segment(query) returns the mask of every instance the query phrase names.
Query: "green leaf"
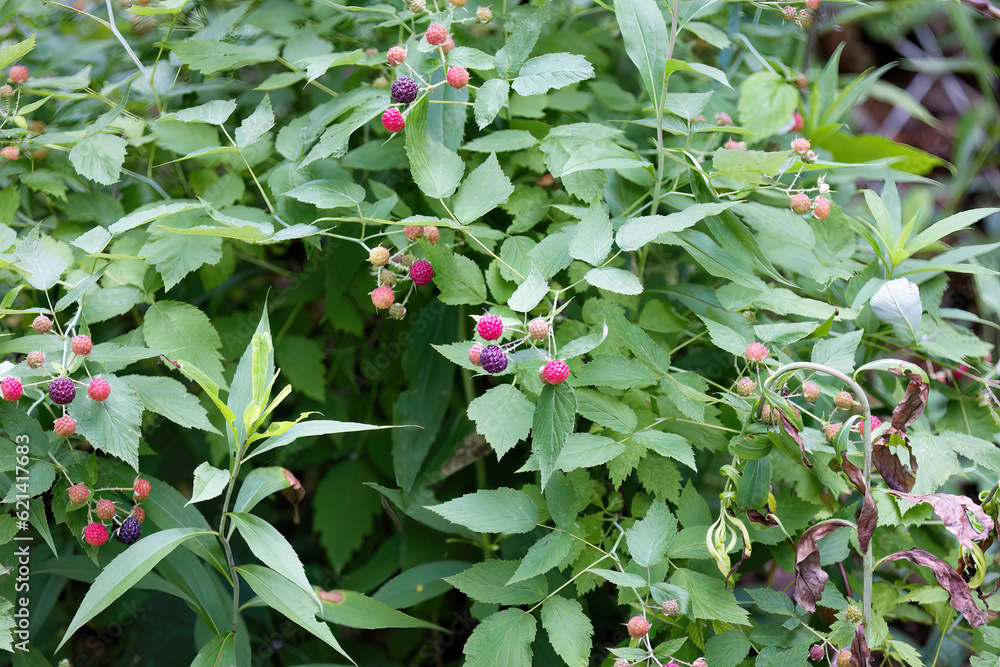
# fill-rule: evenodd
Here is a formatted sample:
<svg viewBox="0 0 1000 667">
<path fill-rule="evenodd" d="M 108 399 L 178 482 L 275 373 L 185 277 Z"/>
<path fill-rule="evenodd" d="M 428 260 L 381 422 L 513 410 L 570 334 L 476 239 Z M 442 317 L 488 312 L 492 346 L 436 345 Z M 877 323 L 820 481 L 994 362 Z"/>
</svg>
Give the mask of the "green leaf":
<svg viewBox="0 0 1000 667">
<path fill-rule="evenodd" d="M 283 576 L 265 567 L 251 564 L 239 566 L 236 569 L 253 591 L 268 605 L 333 648 L 354 663 L 341 647 L 326 624 L 317 620 L 312 597 Z"/>
<path fill-rule="evenodd" d="M 100 279 L 105 274 L 106 266 L 99 269 L 93 273 L 83 278 L 78 282 L 61 298 L 57 302 L 53 308 L 53 312 L 59 312 L 80 300 Z"/>
<path fill-rule="evenodd" d="M 517 312 L 527 313 L 534 309 L 542 300 L 549 290 L 548 283 L 538 270 L 534 265 L 526 278 L 517 288 L 508 300 L 508 307 Z"/>
<path fill-rule="evenodd" d="M 231 632 L 217 636 L 200 649 L 190 667 L 222 667 L 236 665 L 236 634 Z"/>
<path fill-rule="evenodd" d="M 461 573 L 445 578 L 446 581 L 473 599 L 485 603 L 515 606 L 535 603 L 545 598 L 548 588 L 545 577 L 540 575 L 536 577 L 514 583 L 508 583 L 519 567 L 519 561 L 488 560 L 479 563 Z"/>
<path fill-rule="evenodd" d="M 163 279 L 166 291 L 172 289 L 188 274 L 204 265 L 215 265 L 222 259 L 222 239 L 218 237 L 182 234 L 175 233 L 177 229 L 189 229 L 195 226 L 199 219 L 198 215 L 181 215 L 171 221 L 171 228 L 155 227 L 140 251 L 142 255 L 148 256 L 147 262 L 155 266 Z"/>
<path fill-rule="evenodd" d="M 571 257 L 588 263 L 594 266 L 599 266 L 607 256 L 613 242 L 613 232 L 606 205 L 601 201 L 587 208 L 580 218 L 569 246 L 569 253 Z"/>
<path fill-rule="evenodd" d="M 607 324 L 603 324 L 600 331 L 573 340 L 562 346 L 559 354 L 559 358 L 566 360 L 581 356 L 590 352 L 604 342 L 608 334 L 608 328 Z"/>
<path fill-rule="evenodd" d="M 528 96 L 545 93 L 552 89 L 558 89 L 594 77 L 594 68 L 583 56 L 567 53 L 552 53 L 532 58 L 523 64 L 512 84 L 515 91 L 521 95 Z"/>
<path fill-rule="evenodd" d="M 169 377 L 158 377 L 139 375 L 129 375 L 122 378 L 134 387 L 145 408 L 170 420 L 184 427 L 200 429 L 212 433 L 219 433 L 208 419 L 207 412 L 195 396 L 187 391 L 183 384 Z"/>
<path fill-rule="evenodd" d="M 262 519 L 250 513 L 230 513 L 229 516 L 254 555 L 266 565 L 299 586 L 304 593 L 315 600 L 317 610 L 322 611 L 322 604 L 309 582 L 299 558 L 292 546 L 279 531 Z"/>
<path fill-rule="evenodd" d="M 591 385 L 612 387 L 619 389 L 628 389 L 656 384 L 657 378 L 650 371 L 633 361 L 609 355 L 597 355 L 569 380 L 573 387 Z"/>
<path fill-rule="evenodd" d="M 616 240 L 620 248 L 628 253 L 637 250 L 654 241 L 662 234 L 682 231 L 709 216 L 716 215 L 740 202 L 726 202 L 724 203 L 694 204 L 679 212 L 667 215 L 642 216 L 628 220 L 618 230 Z"/>
<path fill-rule="evenodd" d="M 789 121 L 797 107 L 800 96 L 798 89 L 794 86 L 785 82 L 782 76 L 769 70 L 762 70 L 747 77 L 740 86 L 740 97 L 738 108 L 741 125 L 752 132 L 759 139 L 765 139 L 779 132 Z"/>
<path fill-rule="evenodd" d="M 322 402 L 326 401 L 327 378 L 326 373 L 325 352 L 319 341 L 314 338 L 295 335 L 286 335 L 278 342 L 275 350 L 283 375 L 296 390 L 313 399 Z"/>
<path fill-rule="evenodd" d="M 164 45 L 176 54 L 178 58 L 192 69 L 208 75 L 225 70 L 234 70 L 254 64 L 276 61 L 279 56 L 278 45 L 276 41 L 263 40 L 256 44 L 245 45 L 237 43 L 212 40 L 187 39 L 182 41 L 165 42 Z"/>
<path fill-rule="evenodd" d="M 548 19 L 549 13 L 549 8 L 547 4 L 536 10 L 527 18 L 522 21 L 512 30 L 503 47 L 495 53 L 495 67 L 499 77 L 510 78 L 517 75 L 537 42 L 541 29 Z"/>
<path fill-rule="evenodd" d="M 435 630 L 441 628 L 434 624 L 408 615 L 362 594 L 354 591 L 344 590 L 329 591 L 323 596 L 321 617 L 328 622 L 341 626 L 365 630 L 393 628 L 418 628 Z"/>
<path fill-rule="evenodd" d="M 476 627 L 463 649 L 466 658 L 465 667 L 532 667 L 532 654 L 531 645 L 537 632 L 535 617 L 520 609 L 505 609 L 488 617 Z"/>
<path fill-rule="evenodd" d="M 478 137 L 462 146 L 462 150 L 490 153 L 516 151 L 534 147 L 540 142 L 530 133 L 524 130 L 499 130 L 486 135 Z M 481 98 L 482 92 L 481 88 L 479 95 Z"/>
<path fill-rule="evenodd" d="M 541 486 L 543 490 L 555 469 L 562 449 L 569 435 L 574 429 L 577 402 L 573 390 L 565 384 L 544 386 L 535 407 L 532 431 L 532 450 L 538 460 L 541 473 Z"/>
<path fill-rule="evenodd" d="M 468 175 L 459 188 L 453 200 L 453 210 L 456 217 L 462 224 L 471 224 L 507 200 L 514 190 L 514 186 L 501 169 L 495 153 L 492 153 L 485 161 Z"/>
<path fill-rule="evenodd" d="M 871 308 L 879 319 L 900 328 L 905 327 L 904 331 L 908 330 L 912 340 L 916 340 L 919 327 L 922 317 L 923 308 L 918 286 L 904 277 L 885 282 L 872 297 L 870 301 Z"/>
<path fill-rule="evenodd" d="M 966 228 L 987 217 L 996 213 L 1000 210 L 996 208 L 980 208 L 959 212 L 935 223 L 922 232 L 915 238 L 906 244 L 906 251 L 911 255 L 938 241 L 944 237 Z"/>
<path fill-rule="evenodd" d="M 119 136 L 107 134 L 96 134 L 82 139 L 75 144 L 69 155 L 70 160 L 78 174 L 83 177 L 104 185 L 111 185 L 118 182 L 121 170 L 126 155 L 127 142 Z"/>
<path fill-rule="evenodd" d="M 281 467 L 265 467 L 252 470 L 242 482 L 232 510 L 237 513 L 249 512 L 264 498 L 275 492 L 288 488 L 292 485 L 287 470 Z"/>
<path fill-rule="evenodd" d="M 593 635 L 593 626 L 578 600 L 573 600 L 554 595 L 543 604 L 541 612 L 542 624 L 548 634 L 549 640 L 553 648 L 569 667 L 579 667 L 590 664 L 591 646 Z"/>
<path fill-rule="evenodd" d="M 342 422 L 326 420 L 311 420 L 295 424 L 283 433 L 269 437 L 249 455 L 245 457 L 244 461 L 263 453 L 290 444 L 301 437 L 357 432 L 401 427 L 403 426 L 381 426 L 349 422 Z"/>
<path fill-rule="evenodd" d="M 532 417 L 535 407 L 513 384 L 503 384 L 492 388 L 473 400 L 468 407 L 468 417 L 476 423 L 476 429 L 487 441 L 500 459 L 521 440 L 527 438 L 532 424 Z"/>
<path fill-rule="evenodd" d="M 756 459 L 751 459 L 746 462 L 737 492 L 736 501 L 739 507 L 745 509 L 760 509 L 767 501 L 771 486 L 771 461 L 769 455 Z"/>
<path fill-rule="evenodd" d="M 465 255 L 457 254 L 438 245 L 432 245 L 425 242 L 421 244 L 434 269 L 434 282 L 440 291 L 439 300 L 448 305 L 470 304 L 475 305 L 483 303 L 487 298 L 487 288 L 481 269 L 474 261 Z"/>
<path fill-rule="evenodd" d="M 570 472 L 577 469 L 593 467 L 604 464 L 620 455 L 625 449 L 625 445 L 617 442 L 607 437 L 586 433 L 573 433 L 567 439 L 557 461 L 557 467 L 564 472 Z"/>
<path fill-rule="evenodd" d="M 677 531 L 677 521 L 663 501 L 654 501 L 644 518 L 634 524 L 626 533 L 626 542 L 633 559 L 637 564 L 643 567 L 655 567 L 663 560 Z"/>
<path fill-rule="evenodd" d="M 483 129 L 492 122 L 502 108 L 507 104 L 510 87 L 509 83 L 504 79 L 496 78 L 489 80 L 483 84 L 477 94 L 474 106 L 474 113 L 479 129 Z"/>
<path fill-rule="evenodd" d="M 693 470 L 697 470 L 693 448 L 683 436 L 673 433 L 666 433 L 651 429 L 646 429 L 636 433 L 633 437 L 634 440 L 656 453 L 684 464 Z"/>
<path fill-rule="evenodd" d="M 599 139 L 585 144 L 573 150 L 564 164 L 558 177 L 563 178 L 576 172 L 590 170 L 621 169 L 630 169 L 649 166 L 649 162 L 634 152 L 626 149 L 606 139 Z"/>
<path fill-rule="evenodd" d="M 458 155 L 430 137 L 427 131 L 428 98 L 424 95 L 418 102 L 410 107 L 405 128 L 406 151 L 413 180 L 424 194 L 432 198 L 445 198 L 451 196 L 458 187 L 465 169 L 465 163 Z"/>
<path fill-rule="evenodd" d="M 313 516 L 313 532 L 319 534 L 319 541 L 326 553 L 327 558 L 334 567 L 340 569 L 349 564 L 356 551 L 361 548 L 375 525 L 375 520 L 383 511 L 378 495 L 363 483 L 378 478 L 363 459 L 346 458 L 333 466 L 323 475 L 312 496 Z"/>
<path fill-rule="evenodd" d="M 245 119 L 235 131 L 235 142 L 240 149 L 244 149 L 262 138 L 275 124 L 275 118 L 269 96 L 265 94 L 261 102 L 251 116 Z"/>
<path fill-rule="evenodd" d="M 446 579 L 467 569 L 470 564 L 462 561 L 436 561 L 418 565 L 403 572 L 384 584 L 372 597 L 376 600 L 395 609 L 407 608 L 438 597 L 452 589 Z"/>
<path fill-rule="evenodd" d="M 353 208 L 365 200 L 366 196 L 364 188 L 352 182 L 326 179 L 309 181 L 282 194 L 283 196 L 290 197 L 299 201 L 312 204 L 321 209 L 334 209 L 344 207 Z"/>
<path fill-rule="evenodd" d="M 58 645 L 56 651 L 81 627 L 114 602 L 141 580 L 158 563 L 186 540 L 199 536 L 213 534 L 213 531 L 188 528 L 174 528 L 160 531 L 141 539 L 116 557 L 102 569 L 82 601 Z"/>
<path fill-rule="evenodd" d="M 640 588 L 648 586 L 649 583 L 646 578 L 635 574 L 620 572 L 616 570 L 612 570 L 597 568 L 590 568 L 588 571 L 612 583 L 621 588 Z"/>
<path fill-rule="evenodd" d="M 135 389 L 125 380 L 109 374 L 101 375 L 110 384 L 111 392 L 105 401 L 95 401 L 79 397 L 69 405 L 68 413 L 77 422 L 77 432 L 84 437 L 97 449 L 120 458 L 138 471 L 138 460 L 141 418 L 143 407 L 139 400 Z"/>
<path fill-rule="evenodd" d="M 218 349 L 221 345 L 221 339 L 209 319 L 201 310 L 189 304 L 171 301 L 157 301 L 146 311 L 143 329 L 143 335 L 146 343 L 150 348 L 172 351 L 167 354 L 171 360 L 187 360 L 202 371 L 218 386 L 226 386 L 222 374 L 222 366 Z"/>
<path fill-rule="evenodd" d="M 174 113 L 174 119 L 181 122 L 195 122 L 221 126 L 228 120 L 237 107 L 237 102 L 233 100 L 213 100 L 201 105 L 187 108 Z"/>
<path fill-rule="evenodd" d="M 27 270 L 28 274 L 24 279 L 32 286 L 39 290 L 48 290 L 55 286 L 68 265 L 65 261 L 55 256 L 42 246 L 39 235 L 39 226 L 35 225 L 31 230 L 17 246 L 15 252 L 23 268 Z"/>
<path fill-rule="evenodd" d="M 569 554 L 574 544 L 574 539 L 570 534 L 563 531 L 555 531 L 540 538 L 527 552 L 517 570 L 508 582 L 510 584 L 530 579 L 543 574 L 560 564 Z"/>
<path fill-rule="evenodd" d="M 112 234 L 120 234 L 163 217 L 188 210 L 205 208 L 203 203 L 191 201 L 174 201 L 173 203 L 142 207 L 123 217 L 111 225 L 108 229 Z"/>
<path fill-rule="evenodd" d="M 482 71 L 487 71 L 495 68 L 495 64 L 494 57 L 484 52 L 474 48 L 463 46 L 459 46 L 451 49 L 446 56 L 449 67 L 454 66 L 463 66 L 467 68 Z"/>
<path fill-rule="evenodd" d="M 614 4 L 615 16 L 621 31 L 627 54 L 637 68 L 650 102 L 655 106 L 659 105 L 665 84 L 667 55 L 671 42 L 663 16 L 655 0 L 620 0 Z"/>
<path fill-rule="evenodd" d="M 706 642 L 705 649 L 706 653 L 705 657 L 709 664 L 721 667 L 736 667 L 748 656 L 751 646 L 750 641 L 741 630 L 730 630 L 712 637 Z"/>
<path fill-rule="evenodd" d="M 223 470 L 213 467 L 207 462 L 203 462 L 194 469 L 194 479 L 191 498 L 187 504 L 192 504 L 218 497 L 226 488 L 230 480 L 230 474 L 227 470 Z"/>
<path fill-rule="evenodd" d="M 681 568 L 676 571 L 670 579 L 670 583 L 683 589 L 689 593 L 691 603 L 690 616 L 695 619 L 718 621 L 732 624 L 749 625 L 750 618 L 748 613 L 739 605 L 732 592 L 728 590 L 722 580 L 697 572 Z"/>
<path fill-rule="evenodd" d="M 529 532 L 536 527 L 539 517 L 537 508 L 527 494 L 510 488 L 500 488 L 493 490 L 481 490 L 438 505 L 428 506 L 428 508 L 451 522 L 465 527 L 475 532 L 515 534 Z"/>
<path fill-rule="evenodd" d="M 587 282 L 595 287 L 619 294 L 630 295 L 637 295 L 642 293 L 643 287 L 638 278 L 633 274 L 622 269 L 605 267 L 590 269 L 584 277 Z"/>
<path fill-rule="evenodd" d="M 24 40 L 13 44 L 10 44 L 0 49 L 0 69 L 5 69 L 19 60 L 23 58 L 35 48 L 35 36 L 33 35 Z"/>
<path fill-rule="evenodd" d="M 599 425 L 624 434 L 632 433 L 637 425 L 637 417 L 635 411 L 619 399 L 608 396 L 597 391 L 583 388 L 577 388 L 576 393 L 579 414 Z"/>
</svg>

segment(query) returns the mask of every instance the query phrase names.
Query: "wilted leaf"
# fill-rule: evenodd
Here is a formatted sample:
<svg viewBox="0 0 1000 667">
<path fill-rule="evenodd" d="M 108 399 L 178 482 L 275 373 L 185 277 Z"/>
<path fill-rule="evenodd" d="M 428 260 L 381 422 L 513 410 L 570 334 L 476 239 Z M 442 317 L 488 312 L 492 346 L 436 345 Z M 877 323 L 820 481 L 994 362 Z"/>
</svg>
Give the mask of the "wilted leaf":
<svg viewBox="0 0 1000 667">
<path fill-rule="evenodd" d="M 971 590 L 963 578 L 947 563 L 930 553 L 921 549 L 913 548 L 908 550 L 897 552 L 883 558 L 882 561 L 894 561 L 904 559 L 929 568 L 933 571 L 935 577 L 940 585 L 949 593 L 951 606 L 961 613 L 973 627 L 978 627 L 987 623 L 986 613 L 976 604 Z"/>
<path fill-rule="evenodd" d="M 859 546 L 863 554 L 867 552 L 873 532 L 877 525 L 878 519 L 878 513 L 877 506 L 871 493 L 866 484 L 861 469 L 848 459 L 846 452 L 841 452 L 842 464 L 843 469 L 849 480 L 863 496 L 863 504 L 858 519 L 857 527 Z"/>
<path fill-rule="evenodd" d="M 859 624 L 856 629 L 854 639 L 851 645 L 851 663 L 853 667 L 869 667 L 873 661 L 872 656 L 864 635 L 864 624 Z"/>
<path fill-rule="evenodd" d="M 832 519 L 812 526 L 803 533 L 796 546 L 795 565 L 795 589 L 794 598 L 802 607 L 811 612 L 815 611 L 817 601 L 821 599 L 825 585 L 830 576 L 822 570 L 817 542 L 824 537 L 843 527 L 855 527 L 853 523 L 838 519 Z"/>
<path fill-rule="evenodd" d="M 941 519 L 946 529 L 954 535 L 962 545 L 970 549 L 976 547 L 975 542 L 986 540 L 994 528 L 994 521 L 983 511 L 982 507 L 968 497 L 943 493 L 931 494 L 911 494 L 899 492 L 894 492 L 896 497 L 915 503 L 925 502 L 930 504 L 935 512 Z M 972 513 L 983 530 L 976 530 L 969 518 L 968 513 Z"/>
</svg>

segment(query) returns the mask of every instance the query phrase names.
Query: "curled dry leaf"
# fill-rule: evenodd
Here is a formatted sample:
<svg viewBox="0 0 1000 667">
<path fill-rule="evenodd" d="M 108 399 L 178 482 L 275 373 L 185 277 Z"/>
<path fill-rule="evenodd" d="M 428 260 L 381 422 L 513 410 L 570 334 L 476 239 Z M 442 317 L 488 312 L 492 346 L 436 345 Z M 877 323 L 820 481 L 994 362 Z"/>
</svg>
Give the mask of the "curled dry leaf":
<svg viewBox="0 0 1000 667">
<path fill-rule="evenodd" d="M 293 506 L 294 510 L 294 523 L 298 524 L 300 520 L 299 518 L 298 507 L 305 495 L 305 491 L 298 479 L 288 469 L 283 469 L 284 476 L 289 484 L 288 488 L 282 490 L 282 494 L 286 497 Z"/>
<path fill-rule="evenodd" d="M 853 667 L 869 667 L 873 662 L 872 656 L 864 635 L 864 625 L 860 624 L 856 627 L 855 636 L 851 645 L 851 663 Z"/>
<path fill-rule="evenodd" d="M 774 527 L 779 524 L 771 513 L 766 514 L 766 515 L 754 509 L 747 510 L 747 518 L 753 523 L 768 527 Z"/>
<path fill-rule="evenodd" d="M 780 422 L 784 430 L 798 445 L 802 454 L 802 463 L 808 468 L 813 468 L 813 466 L 806 456 L 807 450 L 799 431 L 783 411 L 778 411 Z"/>
<path fill-rule="evenodd" d="M 901 435 L 902 441 L 910 456 L 910 466 L 904 465 L 886 444 L 874 444 L 872 451 L 872 461 L 873 465 L 892 490 L 896 491 L 909 492 L 916 483 L 915 472 L 917 468 L 917 463 L 905 435 Z M 889 440 L 886 435 L 885 440 Z"/>
<path fill-rule="evenodd" d="M 930 504 L 935 512 L 941 519 L 946 529 L 954 535 L 963 546 L 974 548 L 975 543 L 988 539 L 994 527 L 994 522 L 977 503 L 965 496 L 941 493 L 933 494 L 913 494 L 894 492 L 895 496 L 913 503 L 925 502 Z M 967 515 L 971 512 L 982 527 L 981 531 L 975 528 Z"/>
<path fill-rule="evenodd" d="M 824 537 L 843 527 L 856 527 L 850 522 L 838 519 L 831 519 L 812 526 L 803 533 L 796 546 L 795 565 L 795 588 L 794 599 L 805 609 L 810 612 L 815 611 L 817 601 L 821 599 L 824 587 L 829 577 L 822 569 L 817 542 Z"/>
<path fill-rule="evenodd" d="M 922 549 L 913 548 L 908 550 L 898 552 L 885 557 L 882 561 L 892 561 L 904 559 L 931 569 L 939 584 L 949 593 L 951 606 L 963 615 L 973 627 L 978 627 L 987 623 L 987 617 L 983 610 L 976 604 L 971 589 L 959 573 L 954 570 L 948 563 Z"/>
<path fill-rule="evenodd" d="M 904 398 L 894 407 L 891 425 L 884 431 L 878 443 L 873 444 L 872 457 L 873 464 L 890 488 L 896 491 L 910 492 L 916 482 L 915 475 L 918 469 L 917 462 L 908 441 L 907 428 L 920 417 L 926 407 L 929 385 L 913 375 L 908 375 L 909 383 Z M 909 455 L 909 465 L 905 464 L 887 447 L 893 436 L 897 436 L 897 442 L 901 441 Z"/>
<path fill-rule="evenodd" d="M 909 381 L 908 388 L 903 398 L 895 407 L 892 414 L 892 430 L 905 433 L 905 429 L 918 419 L 926 407 L 930 385 L 921 381 L 914 375 L 908 375 Z"/>
<path fill-rule="evenodd" d="M 876 504 L 870 490 L 866 486 L 863 474 L 860 468 L 848 459 L 846 452 L 841 453 L 843 470 L 851 483 L 863 495 L 863 502 L 858 519 L 857 525 L 859 546 L 863 554 L 867 553 L 872 535 L 877 525 L 878 517 L 878 512 Z"/>
</svg>

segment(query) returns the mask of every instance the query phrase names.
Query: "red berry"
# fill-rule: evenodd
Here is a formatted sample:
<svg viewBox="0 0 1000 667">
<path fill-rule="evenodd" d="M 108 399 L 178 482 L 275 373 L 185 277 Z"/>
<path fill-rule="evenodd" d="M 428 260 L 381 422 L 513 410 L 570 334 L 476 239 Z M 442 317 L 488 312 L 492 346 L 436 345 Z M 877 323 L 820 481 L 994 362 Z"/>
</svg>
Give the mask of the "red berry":
<svg viewBox="0 0 1000 667">
<path fill-rule="evenodd" d="M 834 398 L 834 402 L 837 408 L 847 410 L 852 408 L 854 403 L 854 397 L 850 392 L 842 391 L 836 394 Z"/>
<path fill-rule="evenodd" d="M 44 364 L 45 358 L 45 353 L 37 350 L 28 353 L 27 358 L 27 365 L 31 368 L 35 369 L 40 367 Z"/>
<path fill-rule="evenodd" d="M 748 345 L 745 351 L 745 358 L 750 361 L 755 362 L 761 362 L 769 356 L 769 350 L 762 344 L 758 342 L 755 342 Z"/>
<path fill-rule="evenodd" d="M 441 47 L 441 49 L 444 54 L 447 54 L 456 47 L 453 37 L 449 36 Z"/>
<path fill-rule="evenodd" d="M 440 238 L 440 232 L 437 227 L 429 225 L 424 227 L 423 232 L 423 236 L 430 244 L 435 245 L 439 242 Z"/>
<path fill-rule="evenodd" d="M 817 11 L 821 5 L 821 0 L 806 0 L 806 5 L 810 10 Z"/>
<path fill-rule="evenodd" d="M 72 417 L 66 416 L 55 419 L 53 429 L 56 434 L 62 437 L 68 437 L 76 432 L 76 422 Z"/>
<path fill-rule="evenodd" d="M 381 246 L 370 249 L 369 258 L 369 262 L 375 266 L 383 266 L 388 262 L 390 254 L 389 250 Z"/>
<path fill-rule="evenodd" d="M 757 384 L 749 377 L 742 377 L 737 383 L 737 391 L 740 395 L 745 397 L 753 394 Z"/>
<path fill-rule="evenodd" d="M 52 320 L 43 315 L 38 315 L 32 322 L 31 326 L 34 331 L 39 334 L 44 334 L 49 332 L 52 327 Z"/>
<path fill-rule="evenodd" d="M 434 271 L 432 266 L 427 260 L 417 260 L 409 270 L 409 275 L 414 284 L 418 286 L 428 285 L 434 277 Z"/>
<path fill-rule="evenodd" d="M 142 524 L 145 518 L 145 512 L 141 506 L 135 506 L 132 510 L 130 514 L 133 517 L 141 524 Z"/>
<path fill-rule="evenodd" d="M 873 431 L 879 427 L 881 423 L 881 419 L 876 416 L 872 415 L 870 419 L 871 421 Z M 858 429 L 860 433 L 864 434 L 865 430 L 864 421 L 858 422 Z"/>
<path fill-rule="evenodd" d="M 133 491 L 134 489 L 134 498 L 137 500 L 143 500 L 149 497 L 151 489 L 150 481 L 138 477 L 134 482 Z"/>
<path fill-rule="evenodd" d="M 427 42 L 432 45 L 439 45 L 444 44 L 448 37 L 447 30 L 441 25 L 436 23 L 431 25 L 426 29 L 425 37 Z"/>
<path fill-rule="evenodd" d="M 387 63 L 391 66 L 397 66 L 405 61 L 407 53 L 405 48 L 397 45 L 389 49 L 387 53 Z"/>
<path fill-rule="evenodd" d="M 800 137 L 795 139 L 791 142 L 791 148 L 800 155 L 804 155 L 808 153 L 811 148 L 809 140 Z"/>
<path fill-rule="evenodd" d="M 91 339 L 86 335 L 78 335 L 73 338 L 70 345 L 70 348 L 73 353 L 79 356 L 84 356 L 90 353 L 93 347 Z"/>
<path fill-rule="evenodd" d="M 791 129 L 791 133 L 798 133 L 803 129 L 804 125 L 804 120 L 801 114 L 797 110 L 793 114 L 793 125 Z"/>
<path fill-rule="evenodd" d="M 811 207 L 811 202 L 809 196 L 804 193 L 800 193 L 793 195 L 790 199 L 790 208 L 796 213 L 803 214 L 809 211 Z"/>
<path fill-rule="evenodd" d="M 103 524 L 97 523 L 91 523 L 84 529 L 84 540 L 93 547 L 98 547 L 104 544 L 108 541 L 109 535 L 107 529 Z"/>
<path fill-rule="evenodd" d="M 827 441 L 832 443 L 835 439 L 839 432 L 842 424 L 828 424 L 824 429 L 825 437 Z"/>
<path fill-rule="evenodd" d="M 478 343 L 474 343 L 470 348 L 468 354 L 469 362 L 478 367 L 481 365 L 480 356 L 484 348 L 482 344 Z"/>
<path fill-rule="evenodd" d="M 68 490 L 68 496 L 71 501 L 76 504 L 83 504 L 89 499 L 90 493 L 89 489 L 82 483 L 70 487 Z"/>
<path fill-rule="evenodd" d="M 27 67 L 23 65 L 15 65 L 10 68 L 8 76 L 8 81 L 15 83 L 23 83 L 27 81 L 29 77 L 29 71 Z"/>
<path fill-rule="evenodd" d="M 386 309 L 393 305 L 395 301 L 395 295 L 391 287 L 387 286 L 383 286 L 375 289 L 371 294 L 371 298 L 373 303 L 377 309 Z"/>
<path fill-rule="evenodd" d="M 450 86 L 456 89 L 460 89 L 466 86 L 469 80 L 469 72 L 463 67 L 460 66 L 450 67 L 445 78 Z"/>
<path fill-rule="evenodd" d="M 382 123 L 385 129 L 391 133 L 397 133 L 401 131 L 405 128 L 405 120 L 399 110 L 393 107 L 391 107 L 384 112 L 382 116 Z"/>
<path fill-rule="evenodd" d="M 829 217 L 831 209 L 831 203 L 825 198 L 820 196 L 815 199 L 813 203 L 813 217 L 818 220 L 823 220 Z"/>
<path fill-rule="evenodd" d="M 642 638 L 647 634 L 650 628 L 649 622 L 642 616 L 635 616 L 629 620 L 627 624 L 628 633 L 633 638 Z"/>
<path fill-rule="evenodd" d="M 8 377 L 0 381 L 0 392 L 5 400 L 15 402 L 24 394 L 21 382 L 18 378 Z"/>
<path fill-rule="evenodd" d="M 803 383 L 802 388 L 802 394 L 806 401 L 813 404 L 820 396 L 820 387 L 812 381 Z"/>
<path fill-rule="evenodd" d="M 481 317 L 477 324 L 477 333 L 485 340 L 490 341 L 497 340 L 502 335 L 504 328 L 501 318 L 495 315 L 489 314 Z"/>
<path fill-rule="evenodd" d="M 536 340 L 544 340 L 548 335 L 548 324 L 543 318 L 536 318 L 529 323 L 528 330 L 530 337 Z"/>
<path fill-rule="evenodd" d="M 109 383 L 105 379 L 98 377 L 91 380 L 88 386 L 87 392 L 89 397 L 96 401 L 104 401 L 109 397 L 111 390 Z"/>
<path fill-rule="evenodd" d="M 825 656 L 824 648 L 820 645 L 813 645 L 810 649 L 810 659 L 814 661 L 822 660 Z"/>
<path fill-rule="evenodd" d="M 404 234 L 406 238 L 412 241 L 420 237 L 424 234 L 424 227 L 419 225 L 404 225 Z"/>
<path fill-rule="evenodd" d="M 95 513 L 102 521 L 109 521 L 114 518 L 116 511 L 115 504 L 113 501 L 106 499 L 102 499 L 96 503 Z"/>
<path fill-rule="evenodd" d="M 11 160 L 18 160 L 20 156 L 19 147 L 15 145 L 10 145 L 0 149 L 0 156 L 6 159 Z"/>
<path fill-rule="evenodd" d="M 541 369 L 540 376 L 543 382 L 553 385 L 557 385 L 562 383 L 568 378 L 569 370 L 565 362 L 561 360 L 553 360 L 546 363 L 544 367 Z"/>
<path fill-rule="evenodd" d="M 65 376 L 61 376 L 55 378 L 49 382 L 47 390 L 50 398 L 53 402 L 59 405 L 63 405 L 71 403 L 74 399 L 76 394 L 76 389 L 75 384 L 71 378 Z"/>
</svg>

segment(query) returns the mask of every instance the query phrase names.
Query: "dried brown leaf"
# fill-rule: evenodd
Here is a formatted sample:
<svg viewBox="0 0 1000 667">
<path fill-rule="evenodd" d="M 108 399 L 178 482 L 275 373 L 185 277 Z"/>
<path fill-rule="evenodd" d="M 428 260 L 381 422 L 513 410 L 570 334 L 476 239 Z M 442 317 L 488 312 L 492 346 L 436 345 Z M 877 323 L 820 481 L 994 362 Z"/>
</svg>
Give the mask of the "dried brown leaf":
<svg viewBox="0 0 1000 667">
<path fill-rule="evenodd" d="M 859 624 L 856 628 L 855 636 L 851 645 L 851 663 L 853 667 L 868 667 L 872 664 L 873 660 L 872 656 L 864 635 L 864 628 L 863 624 Z"/>
<path fill-rule="evenodd" d="M 813 466 L 806 456 L 807 450 L 804 442 L 798 430 L 784 412 L 778 411 L 780 422 L 785 431 L 799 446 L 802 456 L 803 465 L 811 469 Z"/>
<path fill-rule="evenodd" d="M 988 539 L 994 527 L 994 522 L 976 502 L 965 496 L 941 493 L 931 494 L 912 494 L 896 492 L 893 495 L 913 503 L 925 502 L 931 504 L 934 511 L 941 519 L 946 529 L 954 535 L 961 544 L 972 549 L 976 543 Z M 982 531 L 976 530 L 968 516 L 969 511 L 983 527 Z"/>
<path fill-rule="evenodd" d="M 857 527 L 859 546 L 863 553 L 867 553 L 871 538 L 878 521 L 878 513 L 877 506 L 870 491 L 866 486 L 863 474 L 860 468 L 848 459 L 846 451 L 841 453 L 843 470 L 852 484 L 863 495 L 863 503 L 859 514 Z"/>
<path fill-rule="evenodd" d="M 817 601 L 821 599 L 824 587 L 829 577 L 821 568 L 820 557 L 817 545 L 818 540 L 843 527 L 854 527 L 853 523 L 838 519 L 831 519 L 812 526 L 803 533 L 796 546 L 795 571 L 795 590 L 794 599 L 805 609 L 811 612 L 815 611 Z"/>
<path fill-rule="evenodd" d="M 885 557 L 883 561 L 892 561 L 904 559 L 926 567 L 930 568 L 939 584 L 949 593 L 951 606 L 963 615 L 973 627 L 978 627 L 987 623 L 987 617 L 983 610 L 976 604 L 971 589 L 959 573 L 947 563 L 930 553 L 921 549 L 913 548 L 908 550 L 898 552 Z"/>
<path fill-rule="evenodd" d="M 929 385 L 921 381 L 914 375 L 909 375 L 909 382 L 907 390 L 903 398 L 895 407 L 892 414 L 892 428 L 905 434 L 905 429 L 918 419 L 925 409 L 928 399 Z"/>
<path fill-rule="evenodd" d="M 749 509 L 747 513 L 748 518 L 751 522 L 768 527 L 773 527 L 779 525 L 772 513 L 766 515 L 754 509 Z"/>
<path fill-rule="evenodd" d="M 873 465 L 891 489 L 896 491 L 909 492 L 915 484 L 916 480 L 911 468 L 903 464 L 893 452 L 885 444 L 874 444 L 872 451 L 872 461 Z M 916 470 L 916 461 L 904 436 L 902 436 L 907 450 L 909 451 L 912 468 Z"/>
</svg>

